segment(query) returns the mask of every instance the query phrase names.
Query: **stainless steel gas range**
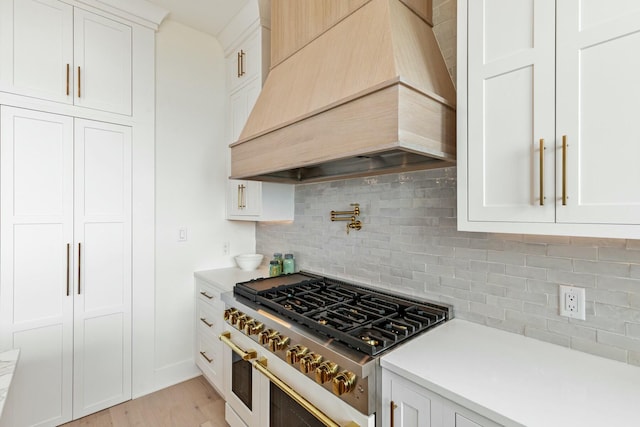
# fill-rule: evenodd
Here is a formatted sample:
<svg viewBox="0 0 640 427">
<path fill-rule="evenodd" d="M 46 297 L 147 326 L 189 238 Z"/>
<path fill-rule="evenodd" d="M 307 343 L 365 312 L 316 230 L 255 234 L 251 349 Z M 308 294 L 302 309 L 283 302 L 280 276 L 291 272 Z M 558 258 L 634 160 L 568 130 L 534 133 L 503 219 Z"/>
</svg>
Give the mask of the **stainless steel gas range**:
<svg viewBox="0 0 640 427">
<path fill-rule="evenodd" d="M 451 307 L 443 304 L 411 299 L 339 280 L 302 272 L 290 275 L 254 280 L 236 284 L 232 293 L 223 294 L 225 330 L 220 338 L 226 345 L 223 358 L 225 371 L 226 419 L 231 426 L 366 426 L 383 425 L 375 415 L 380 413 L 380 356 L 413 337 L 452 318 Z"/>
</svg>

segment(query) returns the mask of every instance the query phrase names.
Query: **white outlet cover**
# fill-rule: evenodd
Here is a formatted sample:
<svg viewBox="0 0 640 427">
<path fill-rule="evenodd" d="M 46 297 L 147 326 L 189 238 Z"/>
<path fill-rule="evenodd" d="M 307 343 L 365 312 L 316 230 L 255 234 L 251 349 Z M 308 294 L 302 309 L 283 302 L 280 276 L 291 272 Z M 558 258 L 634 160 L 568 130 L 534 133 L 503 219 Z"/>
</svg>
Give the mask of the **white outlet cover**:
<svg viewBox="0 0 640 427">
<path fill-rule="evenodd" d="M 559 315 L 575 319 L 586 320 L 586 313 L 585 304 L 586 306 L 585 288 L 570 286 L 560 285 L 559 290 Z"/>
</svg>

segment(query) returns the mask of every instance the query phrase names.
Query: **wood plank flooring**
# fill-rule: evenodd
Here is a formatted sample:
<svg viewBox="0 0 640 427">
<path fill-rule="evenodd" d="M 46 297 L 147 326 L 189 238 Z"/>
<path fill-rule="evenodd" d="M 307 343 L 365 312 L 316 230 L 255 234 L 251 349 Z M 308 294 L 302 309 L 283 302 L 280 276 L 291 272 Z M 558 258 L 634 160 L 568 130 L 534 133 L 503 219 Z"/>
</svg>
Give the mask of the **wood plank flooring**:
<svg viewBox="0 0 640 427">
<path fill-rule="evenodd" d="M 227 427 L 224 417 L 224 401 L 203 377 L 199 376 L 195 378 L 142 397 L 129 401 L 63 425 L 63 427 L 222 427 Z"/>
</svg>

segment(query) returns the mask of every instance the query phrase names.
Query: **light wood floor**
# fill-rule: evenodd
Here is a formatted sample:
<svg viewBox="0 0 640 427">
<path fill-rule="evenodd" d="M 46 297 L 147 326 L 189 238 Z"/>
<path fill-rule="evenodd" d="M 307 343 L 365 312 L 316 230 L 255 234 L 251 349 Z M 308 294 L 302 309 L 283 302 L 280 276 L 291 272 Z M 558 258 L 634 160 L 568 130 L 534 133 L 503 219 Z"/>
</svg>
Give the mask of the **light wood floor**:
<svg viewBox="0 0 640 427">
<path fill-rule="evenodd" d="M 224 401 L 203 377 L 199 376 L 193 379 L 156 392 L 118 405 L 63 425 L 63 427 L 111 427 L 226 427 L 227 425 L 224 419 Z"/>
</svg>

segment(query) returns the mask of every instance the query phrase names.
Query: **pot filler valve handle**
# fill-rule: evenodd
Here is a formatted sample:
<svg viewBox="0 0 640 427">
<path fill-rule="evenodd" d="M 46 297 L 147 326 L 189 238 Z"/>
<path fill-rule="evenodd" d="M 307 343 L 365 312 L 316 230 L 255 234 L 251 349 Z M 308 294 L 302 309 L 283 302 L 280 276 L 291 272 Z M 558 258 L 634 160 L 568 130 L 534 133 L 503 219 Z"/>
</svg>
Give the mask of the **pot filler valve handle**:
<svg viewBox="0 0 640 427">
<path fill-rule="evenodd" d="M 361 214 L 359 203 L 354 203 L 350 204 L 355 208 L 351 211 L 335 211 L 333 210 L 330 212 L 331 216 L 331 221 L 349 221 L 345 229 L 348 235 L 351 229 L 358 230 L 362 229 L 362 221 L 355 219 Z"/>
</svg>

